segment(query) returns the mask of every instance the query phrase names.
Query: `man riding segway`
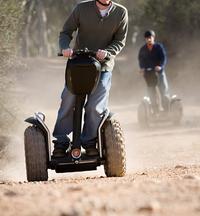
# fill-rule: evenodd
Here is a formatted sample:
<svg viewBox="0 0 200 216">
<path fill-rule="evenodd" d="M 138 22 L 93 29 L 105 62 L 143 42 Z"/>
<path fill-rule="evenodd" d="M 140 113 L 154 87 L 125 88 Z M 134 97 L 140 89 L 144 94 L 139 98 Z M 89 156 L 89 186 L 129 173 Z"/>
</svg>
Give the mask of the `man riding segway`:
<svg viewBox="0 0 200 216">
<path fill-rule="evenodd" d="M 115 3 L 110 0 L 94 0 L 90 1 L 79 2 L 65 23 L 59 39 L 61 51 L 64 57 L 71 57 L 73 54 L 73 50 L 89 48 L 87 49 L 96 51 L 96 58 L 101 61 L 101 72 L 100 81 L 95 91 L 87 97 L 87 101 L 85 105 L 85 111 L 83 131 L 81 137 L 82 146 L 86 151 L 87 154 L 92 156 L 99 154 L 96 148 L 97 130 L 102 118 L 102 113 L 104 113 L 107 107 L 109 92 L 111 85 L 111 80 L 115 57 L 122 49 L 124 47 L 127 33 L 128 20 L 127 9 L 120 5 Z M 65 87 L 62 93 L 62 100 L 54 130 L 53 135 L 55 138 L 53 156 L 56 157 L 64 157 L 70 145 L 70 140 L 68 136 L 73 131 L 73 111 L 75 100 L 75 96 Z M 72 40 L 72 35 L 76 30 L 77 33 L 74 49 L 69 48 L 70 41 Z M 109 60 L 105 60 L 106 57 Z"/>
<path fill-rule="evenodd" d="M 148 127 L 151 123 L 162 122 L 171 122 L 175 125 L 179 124 L 182 118 L 183 110 L 181 99 L 175 95 L 169 96 L 168 84 L 165 72 L 166 59 L 166 52 L 162 44 L 155 42 L 155 32 L 151 30 L 147 30 L 144 34 L 145 41 L 146 43 L 141 48 L 139 52 L 138 59 L 139 60 L 140 72 L 144 78 L 147 85 L 147 90 L 148 96 L 144 97 L 138 108 L 138 121 L 141 127 Z"/>
<path fill-rule="evenodd" d="M 66 84 L 62 94 L 62 100 L 53 134 L 55 138 L 53 155 L 51 155 L 51 141 L 50 132 L 45 122 L 45 115 L 42 113 L 35 113 L 35 115 L 28 118 L 24 121 L 32 125 L 25 129 L 24 138 L 26 165 L 27 177 L 28 181 L 44 181 L 48 180 L 48 169 L 52 169 L 59 173 L 64 172 L 70 172 L 96 170 L 98 166 L 103 165 L 107 177 L 120 177 L 125 175 L 126 169 L 126 162 L 123 132 L 118 121 L 114 119 L 112 114 L 107 107 L 109 92 L 111 84 L 111 74 L 114 64 L 114 58 L 121 50 L 124 47 L 127 33 L 127 25 L 128 21 L 127 11 L 124 7 L 109 0 L 93 0 L 81 2 L 77 5 L 65 24 L 63 30 L 60 34 L 60 45 L 62 52 L 59 56 L 69 57 L 66 67 L 65 80 Z M 78 30 L 74 49 L 70 49 L 69 46 L 74 31 Z M 85 111 L 84 123 L 82 128 L 82 119 L 83 107 Z M 71 141 L 68 136 L 72 132 L 73 136 Z M 81 152 L 81 147 L 86 150 Z"/>
<path fill-rule="evenodd" d="M 159 112 L 158 106 L 159 108 L 157 101 L 156 86 L 158 86 L 161 98 L 161 103 L 162 107 L 165 112 L 168 112 L 169 108 L 169 95 L 168 84 L 165 72 L 165 67 L 167 58 L 166 56 L 166 52 L 162 44 L 158 43 L 155 42 L 155 32 L 152 30 L 147 30 L 144 34 L 145 41 L 146 43 L 141 48 L 139 52 L 138 59 L 139 60 L 140 72 L 143 76 L 145 80 L 146 81 L 148 94 L 151 101 L 152 107 L 152 114 L 155 115 Z"/>
</svg>

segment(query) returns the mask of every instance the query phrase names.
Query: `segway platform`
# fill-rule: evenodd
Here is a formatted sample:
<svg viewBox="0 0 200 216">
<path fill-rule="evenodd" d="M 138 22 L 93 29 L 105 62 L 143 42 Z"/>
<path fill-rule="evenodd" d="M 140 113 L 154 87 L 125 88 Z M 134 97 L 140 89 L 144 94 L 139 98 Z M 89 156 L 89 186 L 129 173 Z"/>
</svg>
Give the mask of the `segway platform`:
<svg viewBox="0 0 200 216">
<path fill-rule="evenodd" d="M 98 166 L 103 165 L 103 161 L 101 160 L 100 160 L 99 156 L 88 156 L 84 153 L 81 154 L 81 158 L 78 160 L 73 159 L 70 154 L 71 153 L 67 153 L 70 155 L 63 158 L 54 158 L 52 157 L 51 161 L 49 163 L 49 168 L 56 171 L 57 173 L 68 172 L 87 171 L 96 170 Z"/>
</svg>

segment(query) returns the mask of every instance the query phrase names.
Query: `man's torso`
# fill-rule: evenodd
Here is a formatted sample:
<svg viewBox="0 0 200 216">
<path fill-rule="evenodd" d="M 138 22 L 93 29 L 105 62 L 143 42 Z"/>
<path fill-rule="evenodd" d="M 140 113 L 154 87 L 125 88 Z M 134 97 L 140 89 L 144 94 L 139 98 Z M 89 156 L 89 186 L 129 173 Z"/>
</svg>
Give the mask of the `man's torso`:
<svg viewBox="0 0 200 216">
<path fill-rule="evenodd" d="M 123 7 L 122 7 L 115 3 L 112 3 L 111 9 L 109 10 L 108 14 L 103 17 L 101 15 L 96 5 L 95 1 L 88 1 L 86 2 L 81 3 L 78 5 L 79 15 L 79 25 L 78 32 L 76 40 L 75 48 L 80 49 L 87 47 L 89 49 L 97 50 L 99 49 L 103 49 L 111 43 L 113 39 L 114 34 L 117 30 L 119 27 L 124 11 Z"/>
<path fill-rule="evenodd" d="M 142 63 L 145 67 L 146 68 L 154 68 L 156 66 L 161 64 L 162 58 L 161 60 L 162 49 L 161 44 L 157 43 L 155 43 L 150 51 L 150 48 L 149 50 L 146 44 L 141 48 L 140 53 L 140 61 L 142 61 Z"/>
</svg>

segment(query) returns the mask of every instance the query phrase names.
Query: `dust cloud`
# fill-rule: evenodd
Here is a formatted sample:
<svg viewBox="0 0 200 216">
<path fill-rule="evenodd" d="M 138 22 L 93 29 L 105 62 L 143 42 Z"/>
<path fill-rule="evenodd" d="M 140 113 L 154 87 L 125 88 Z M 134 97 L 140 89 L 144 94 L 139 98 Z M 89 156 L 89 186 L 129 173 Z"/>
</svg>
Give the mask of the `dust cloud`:
<svg viewBox="0 0 200 216">
<path fill-rule="evenodd" d="M 117 58 L 112 80 L 112 88 L 110 94 L 110 109 L 115 112 L 123 127 L 126 141 L 127 163 L 128 173 L 150 168 L 155 167 L 162 167 L 180 164 L 199 164 L 200 140 L 199 136 L 200 124 L 200 113 L 199 108 L 200 102 L 200 98 L 198 94 L 200 86 L 199 85 L 200 76 L 198 72 L 200 64 L 198 58 L 198 49 L 193 49 L 190 47 L 193 52 L 186 51 L 175 57 L 169 59 L 166 71 L 169 78 L 171 93 L 179 95 L 183 102 L 184 106 L 184 117 L 181 126 L 177 127 L 169 125 L 158 125 L 147 130 L 141 130 L 137 123 L 137 108 L 142 98 L 146 93 L 146 89 L 144 81 L 139 73 L 137 58 L 138 49 L 130 47 L 123 51 L 121 55 Z M 17 101 L 18 112 L 16 125 L 8 140 L 4 146 L 4 153 L 0 152 L 2 158 L 0 166 L 0 179 L 25 180 L 25 165 L 23 139 L 23 133 L 28 124 L 23 120 L 39 111 L 46 114 L 46 122 L 51 132 L 54 126 L 60 102 L 60 95 L 64 85 L 64 81 L 65 59 L 56 57 L 51 58 L 32 58 L 22 59 L 27 65 L 26 69 L 16 74 L 17 79 L 14 88 L 17 93 L 13 94 Z M 98 171 L 93 173 L 98 175 Z"/>
</svg>

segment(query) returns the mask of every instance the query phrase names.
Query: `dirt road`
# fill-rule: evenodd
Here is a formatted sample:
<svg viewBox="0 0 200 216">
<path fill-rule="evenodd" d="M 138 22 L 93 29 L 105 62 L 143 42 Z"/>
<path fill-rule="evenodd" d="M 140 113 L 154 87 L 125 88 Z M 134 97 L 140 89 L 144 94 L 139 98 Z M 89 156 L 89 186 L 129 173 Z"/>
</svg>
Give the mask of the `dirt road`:
<svg viewBox="0 0 200 216">
<path fill-rule="evenodd" d="M 57 174 L 51 171 L 49 173 L 50 177 L 48 182 L 27 183 L 25 178 L 23 148 L 23 130 L 27 125 L 21 121 L 36 111 L 46 112 L 47 120 L 50 130 L 53 128 L 56 116 L 57 109 L 60 102 L 60 93 L 64 83 L 63 60 L 53 59 L 30 59 L 28 62 L 28 70 L 24 73 L 19 73 L 15 88 L 19 93 L 17 97 L 20 109 L 18 118 L 19 122 L 18 127 L 11 138 L 11 142 L 8 149 L 10 155 L 9 160 L 5 169 L 0 171 L 0 216 L 18 215 L 23 216 L 28 215 L 32 216 L 47 215 L 65 216 L 86 215 L 155 215 L 170 216 L 179 215 L 183 216 L 194 215 L 200 215 L 200 110 L 198 104 L 184 102 L 184 118 L 182 123 L 178 128 L 168 124 L 157 125 L 147 130 L 141 130 L 138 126 L 136 116 L 137 106 L 139 102 L 138 98 L 142 96 L 143 92 L 137 92 L 137 96 L 130 91 L 135 91 L 134 85 L 129 88 L 118 90 L 117 86 L 121 78 L 120 74 L 113 75 L 113 88 L 111 94 L 110 108 L 116 112 L 124 130 L 126 141 L 127 165 L 127 175 L 122 178 L 105 178 L 102 166 L 96 171 L 79 173 Z"/>
<path fill-rule="evenodd" d="M 0 203 L 1 215 L 36 215 L 34 216 L 47 215 L 69 216 L 76 215 L 163 215 L 180 215 L 185 216 L 192 215 L 199 215 L 200 211 L 199 196 L 200 186 L 199 167 L 191 167 L 177 166 L 172 169 L 168 168 L 157 170 L 144 171 L 129 175 L 123 178 L 106 178 L 98 176 L 96 177 L 81 177 L 54 179 L 44 183 L 5 183 L 0 185 Z"/>
</svg>

